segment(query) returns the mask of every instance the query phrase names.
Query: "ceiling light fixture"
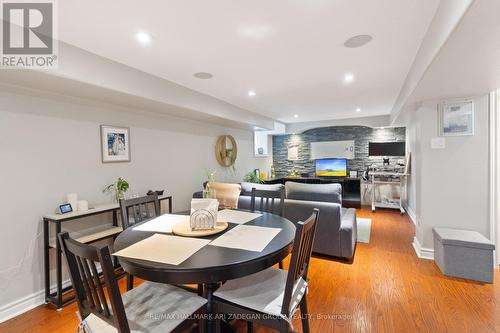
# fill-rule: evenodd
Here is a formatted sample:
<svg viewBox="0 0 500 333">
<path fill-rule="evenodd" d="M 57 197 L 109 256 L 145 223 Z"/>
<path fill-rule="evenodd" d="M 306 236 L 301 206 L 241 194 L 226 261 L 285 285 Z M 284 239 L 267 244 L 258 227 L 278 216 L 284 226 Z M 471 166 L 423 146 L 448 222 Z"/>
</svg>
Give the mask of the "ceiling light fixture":
<svg viewBox="0 0 500 333">
<path fill-rule="evenodd" d="M 356 108 L 356 112 L 360 112 L 362 110 L 360 108 Z"/>
<path fill-rule="evenodd" d="M 297 118 L 300 116 L 297 114 L 296 114 L 292 117 Z"/>
<path fill-rule="evenodd" d="M 353 81 L 354 79 L 354 75 L 352 73 L 348 73 L 344 75 L 344 81 L 345 83 L 349 83 Z"/>
<path fill-rule="evenodd" d="M 348 39 L 344 42 L 344 46 L 348 48 L 356 48 L 361 47 L 367 44 L 372 41 L 373 37 L 369 35 L 357 35 Z"/>
<path fill-rule="evenodd" d="M 143 45 L 148 45 L 151 43 L 152 39 L 151 35 L 145 32 L 138 32 L 137 34 L 136 32 L 136 37 L 139 43 Z"/>
<path fill-rule="evenodd" d="M 255 91 L 252 91 L 252 90 L 248 92 L 248 96 L 252 97 L 256 95 Z"/>
<path fill-rule="evenodd" d="M 194 78 L 195 77 L 199 79 L 209 79 L 213 78 L 213 74 L 206 72 L 198 72 L 194 74 Z"/>
</svg>

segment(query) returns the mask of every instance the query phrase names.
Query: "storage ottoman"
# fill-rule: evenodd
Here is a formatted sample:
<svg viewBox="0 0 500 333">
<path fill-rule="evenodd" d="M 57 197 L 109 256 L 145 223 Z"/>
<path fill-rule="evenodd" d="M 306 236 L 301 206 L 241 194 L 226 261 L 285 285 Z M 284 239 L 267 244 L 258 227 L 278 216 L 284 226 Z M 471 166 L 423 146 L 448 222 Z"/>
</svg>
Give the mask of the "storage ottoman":
<svg viewBox="0 0 500 333">
<path fill-rule="evenodd" d="M 445 228 L 433 228 L 434 240 L 434 258 L 437 265 L 445 275 L 484 282 L 493 283 L 493 258 L 494 244 L 485 237 L 479 233 L 474 231 Z"/>
</svg>

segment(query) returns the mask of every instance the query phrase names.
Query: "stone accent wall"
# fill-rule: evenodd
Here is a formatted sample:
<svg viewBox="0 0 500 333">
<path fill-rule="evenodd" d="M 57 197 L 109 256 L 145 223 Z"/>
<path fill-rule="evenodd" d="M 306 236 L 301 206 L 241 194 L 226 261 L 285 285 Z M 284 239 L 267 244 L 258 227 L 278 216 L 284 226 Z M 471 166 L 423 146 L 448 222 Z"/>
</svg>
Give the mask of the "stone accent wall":
<svg viewBox="0 0 500 333">
<path fill-rule="evenodd" d="M 386 142 L 405 141 L 405 127 L 389 128 L 374 128 L 363 126 L 335 126 L 308 130 L 300 134 L 278 135 L 273 137 L 273 163 L 278 177 L 286 176 L 293 170 L 297 170 L 301 173 L 309 173 L 313 174 L 315 171 L 315 161 L 310 159 L 310 142 L 355 140 L 355 158 L 347 161 L 348 170 L 355 170 L 361 173 L 370 164 L 382 165 L 382 157 L 368 157 L 368 142 Z M 287 160 L 288 146 L 299 144 L 299 159 L 295 161 Z M 391 164 L 395 164 L 397 160 L 404 159 L 404 157 L 391 157 Z"/>
</svg>

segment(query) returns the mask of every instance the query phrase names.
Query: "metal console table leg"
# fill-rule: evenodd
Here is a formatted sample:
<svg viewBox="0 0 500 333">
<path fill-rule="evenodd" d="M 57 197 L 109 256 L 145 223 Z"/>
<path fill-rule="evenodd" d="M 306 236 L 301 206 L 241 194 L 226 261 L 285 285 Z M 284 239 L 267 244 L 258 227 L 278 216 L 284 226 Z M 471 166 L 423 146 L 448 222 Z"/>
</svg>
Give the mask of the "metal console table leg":
<svg viewBox="0 0 500 333">
<path fill-rule="evenodd" d="M 62 255 L 59 240 L 57 237 L 58 234 L 61 233 L 61 223 L 56 221 L 56 277 L 57 288 L 56 303 L 57 309 L 58 311 L 62 310 Z"/>
<path fill-rule="evenodd" d="M 48 220 L 44 218 L 43 221 L 43 228 L 44 246 L 43 244 L 44 250 L 44 263 L 45 295 L 45 304 L 49 303 L 50 299 L 50 276 L 49 253 L 49 222 Z"/>
</svg>

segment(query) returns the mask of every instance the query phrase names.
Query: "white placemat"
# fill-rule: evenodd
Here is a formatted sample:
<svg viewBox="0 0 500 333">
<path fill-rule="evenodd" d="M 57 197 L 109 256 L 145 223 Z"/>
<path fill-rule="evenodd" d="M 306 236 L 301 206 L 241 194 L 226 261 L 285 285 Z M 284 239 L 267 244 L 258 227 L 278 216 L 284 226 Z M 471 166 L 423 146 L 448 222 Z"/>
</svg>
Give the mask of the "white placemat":
<svg viewBox="0 0 500 333">
<path fill-rule="evenodd" d="M 113 255 L 120 257 L 125 257 L 150 261 L 174 265 L 178 265 L 187 259 L 211 241 L 209 240 L 193 238 L 172 236 L 159 234 L 154 234 L 154 235 L 117 252 Z"/>
<path fill-rule="evenodd" d="M 189 215 L 184 215 L 164 214 L 140 225 L 133 228 L 133 230 L 140 231 L 154 232 L 165 233 L 172 233 L 172 225 L 179 223 L 189 223 L 189 219 L 190 219 Z"/>
<path fill-rule="evenodd" d="M 218 221 L 231 222 L 229 223 L 242 224 L 251 221 L 261 216 L 263 214 L 247 212 L 235 210 L 226 209 L 218 212 Z"/>
<path fill-rule="evenodd" d="M 210 245 L 224 247 L 240 249 L 259 252 L 263 251 L 265 248 L 282 229 L 280 228 L 273 228 L 249 225 L 238 225 L 217 238 L 210 243 Z"/>
</svg>

